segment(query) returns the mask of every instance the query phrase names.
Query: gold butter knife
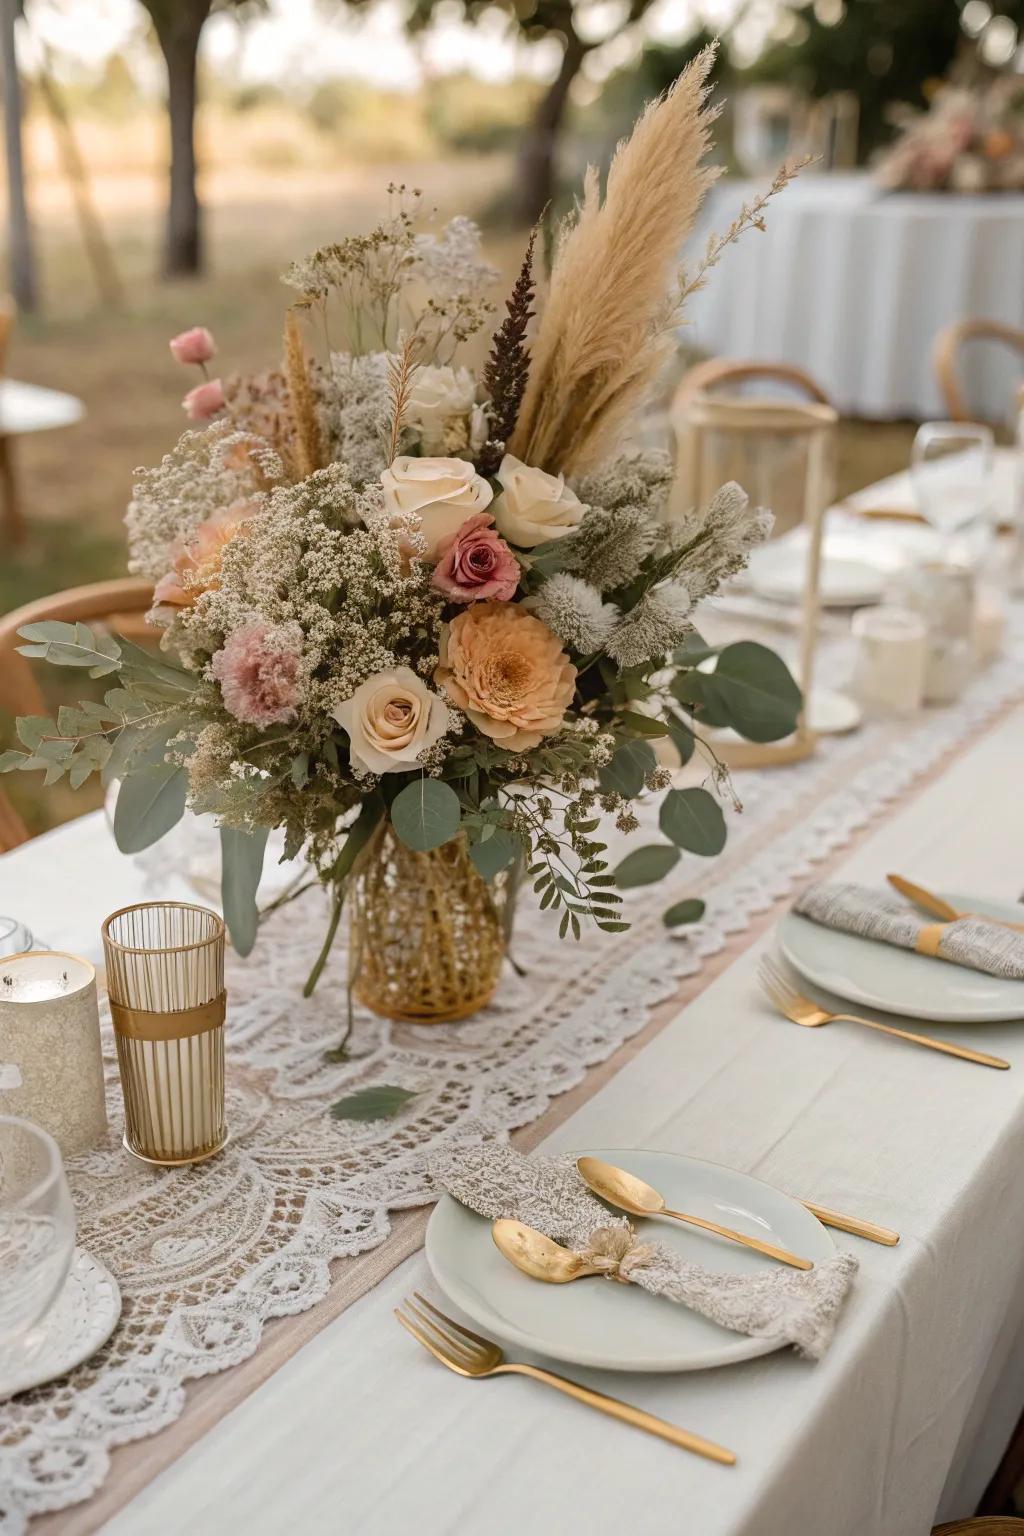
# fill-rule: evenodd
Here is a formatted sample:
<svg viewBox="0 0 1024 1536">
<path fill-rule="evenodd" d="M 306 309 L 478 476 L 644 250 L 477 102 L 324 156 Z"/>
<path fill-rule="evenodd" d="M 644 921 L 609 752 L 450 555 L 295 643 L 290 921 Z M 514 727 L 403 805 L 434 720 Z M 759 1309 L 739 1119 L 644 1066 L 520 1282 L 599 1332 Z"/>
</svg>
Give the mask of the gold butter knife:
<svg viewBox="0 0 1024 1536">
<path fill-rule="evenodd" d="M 965 917 L 978 917 L 1002 927 L 1018 932 L 1024 932 L 1024 923 L 1018 924 L 1001 919 L 958 909 L 933 892 L 915 884 L 896 874 L 890 873 L 887 877 L 888 882 L 894 889 L 928 914 L 944 922 L 952 922 Z"/>
<path fill-rule="evenodd" d="M 894 1246 L 900 1242 L 900 1234 L 894 1230 L 831 1210 L 809 1201 L 801 1200 L 801 1204 L 824 1225 L 843 1231 L 886 1246 Z"/>
</svg>

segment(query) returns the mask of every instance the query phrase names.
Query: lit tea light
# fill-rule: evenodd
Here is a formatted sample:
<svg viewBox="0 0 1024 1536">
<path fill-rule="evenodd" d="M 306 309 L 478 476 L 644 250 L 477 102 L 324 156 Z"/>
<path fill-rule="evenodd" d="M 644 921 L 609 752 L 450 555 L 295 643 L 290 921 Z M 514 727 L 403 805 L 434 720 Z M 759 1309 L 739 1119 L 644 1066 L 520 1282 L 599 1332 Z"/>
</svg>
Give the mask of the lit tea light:
<svg viewBox="0 0 1024 1536">
<path fill-rule="evenodd" d="M 87 960 L 58 951 L 33 951 L 0 959 L 0 1113 L 27 1118 L 50 1132 L 67 1156 L 93 1146 L 106 1135 L 107 1124 L 95 970 Z"/>
</svg>

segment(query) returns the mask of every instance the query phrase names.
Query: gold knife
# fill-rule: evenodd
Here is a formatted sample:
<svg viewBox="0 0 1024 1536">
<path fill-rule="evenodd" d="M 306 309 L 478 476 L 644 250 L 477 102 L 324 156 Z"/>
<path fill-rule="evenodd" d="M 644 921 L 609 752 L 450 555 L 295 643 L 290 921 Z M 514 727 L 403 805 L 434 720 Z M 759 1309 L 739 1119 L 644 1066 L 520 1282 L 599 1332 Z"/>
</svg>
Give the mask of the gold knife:
<svg viewBox="0 0 1024 1536">
<path fill-rule="evenodd" d="M 945 922 L 952 922 L 964 917 L 976 916 L 1002 927 L 1019 932 L 1024 932 L 1024 923 L 1018 924 L 992 917 L 959 910 L 937 895 L 891 872 L 887 877 L 888 883 L 896 890 L 928 914 Z"/>
<path fill-rule="evenodd" d="M 900 1242 L 900 1234 L 896 1231 L 837 1212 L 808 1201 L 801 1201 L 805 1208 L 824 1225 L 859 1236 L 867 1240 L 888 1246 L 894 1246 Z"/>
</svg>

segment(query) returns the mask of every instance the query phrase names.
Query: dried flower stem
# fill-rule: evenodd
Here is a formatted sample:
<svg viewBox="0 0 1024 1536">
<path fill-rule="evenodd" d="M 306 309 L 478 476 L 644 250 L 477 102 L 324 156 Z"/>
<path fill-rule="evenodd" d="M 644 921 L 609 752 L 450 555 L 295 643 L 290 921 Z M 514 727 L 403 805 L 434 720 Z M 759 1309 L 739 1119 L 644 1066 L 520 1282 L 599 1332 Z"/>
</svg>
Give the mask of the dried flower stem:
<svg viewBox="0 0 1024 1536">
<path fill-rule="evenodd" d="M 510 297 L 506 302 L 507 316 L 494 335 L 490 355 L 483 376 L 483 384 L 490 401 L 490 430 L 477 467 L 483 476 L 493 475 L 499 467 L 507 443 L 513 434 L 529 376 L 530 352 L 525 342 L 527 326 L 534 313 L 532 306 L 535 294 L 533 267 L 534 250 L 539 229 L 538 223 L 531 232 L 520 272 Z"/>
<path fill-rule="evenodd" d="M 398 454 L 403 422 L 408 406 L 412 379 L 419 365 L 412 357 L 417 343 L 414 335 L 407 335 L 402 339 L 400 353 L 390 356 L 388 364 L 388 383 L 391 400 L 391 428 L 388 449 L 388 464 L 393 463 Z"/>
<path fill-rule="evenodd" d="M 679 285 L 673 300 L 673 311 L 677 317 L 686 301 L 705 286 L 710 272 L 718 263 L 726 248 L 736 242 L 750 227 L 765 232 L 764 212 L 771 199 L 788 186 L 815 157 L 810 155 L 792 166 L 783 165 L 777 172 L 770 186 L 750 203 L 744 203 L 736 217 L 724 233 L 712 233 L 707 243 L 704 253 L 691 278 L 684 268 L 680 274 Z"/>
<path fill-rule="evenodd" d="M 286 315 L 284 338 L 284 367 L 289 395 L 289 405 L 292 427 L 291 455 L 296 479 L 302 481 L 322 466 L 322 446 L 313 393 L 310 382 L 307 359 L 297 319 L 293 311 L 289 310 Z"/>
</svg>

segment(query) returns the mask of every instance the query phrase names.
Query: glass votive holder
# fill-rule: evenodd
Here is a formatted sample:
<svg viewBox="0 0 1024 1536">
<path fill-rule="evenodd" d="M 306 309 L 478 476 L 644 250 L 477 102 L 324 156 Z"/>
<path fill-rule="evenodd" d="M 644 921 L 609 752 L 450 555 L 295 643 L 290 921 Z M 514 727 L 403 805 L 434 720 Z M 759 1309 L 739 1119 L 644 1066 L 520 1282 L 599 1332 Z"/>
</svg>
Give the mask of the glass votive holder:
<svg viewBox="0 0 1024 1536">
<path fill-rule="evenodd" d="M 62 952 L 41 949 L 0 958 L 0 1112 L 31 1120 L 53 1135 L 65 1157 L 85 1150 L 105 1139 L 107 1122 L 95 970 L 87 960 Z"/>
<path fill-rule="evenodd" d="M 928 628 L 928 652 L 924 685 L 925 702 L 948 703 L 960 697 L 976 669 L 974 631 L 977 600 L 977 577 L 974 568 L 954 562 L 933 562 L 906 568 L 895 581 L 892 599 L 899 605 L 920 614 Z"/>
<path fill-rule="evenodd" d="M 867 715 L 900 717 L 912 714 L 922 706 L 929 649 L 928 627 L 922 615 L 911 610 L 892 606 L 860 609 L 851 620 L 851 629 L 856 642 L 853 679 L 853 694 Z"/>
<path fill-rule="evenodd" d="M 217 1153 L 227 1141 L 224 1103 L 225 929 L 220 916 L 202 906 L 174 902 L 151 902 L 125 908 L 106 919 L 102 929 L 111 1013 L 115 1034 L 126 1115 L 124 1147 L 142 1160 L 159 1165 L 179 1165 L 200 1161 Z"/>
</svg>

